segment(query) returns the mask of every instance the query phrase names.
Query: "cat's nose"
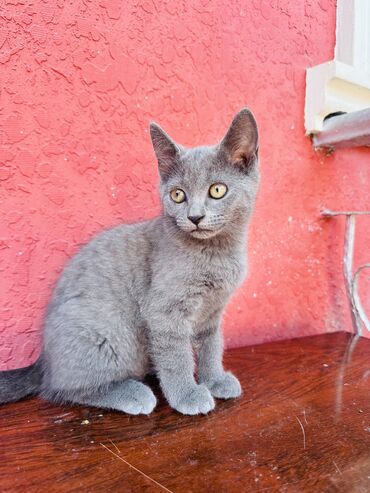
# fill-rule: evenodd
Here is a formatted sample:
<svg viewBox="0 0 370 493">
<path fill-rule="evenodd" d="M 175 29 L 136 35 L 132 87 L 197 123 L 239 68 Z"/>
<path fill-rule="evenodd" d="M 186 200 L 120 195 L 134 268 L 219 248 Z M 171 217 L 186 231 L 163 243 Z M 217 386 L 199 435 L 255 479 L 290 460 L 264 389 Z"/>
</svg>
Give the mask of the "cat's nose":
<svg viewBox="0 0 370 493">
<path fill-rule="evenodd" d="M 198 225 L 200 222 L 204 217 L 204 215 L 195 215 L 191 216 L 188 216 L 188 218 L 194 225 Z"/>
</svg>

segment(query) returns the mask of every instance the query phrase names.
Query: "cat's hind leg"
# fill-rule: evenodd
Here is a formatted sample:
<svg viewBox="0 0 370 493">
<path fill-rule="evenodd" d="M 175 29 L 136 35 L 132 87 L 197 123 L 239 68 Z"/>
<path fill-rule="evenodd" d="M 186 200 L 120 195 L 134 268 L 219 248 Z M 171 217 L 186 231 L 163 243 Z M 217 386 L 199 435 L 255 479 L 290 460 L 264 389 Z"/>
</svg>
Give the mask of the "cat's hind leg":
<svg viewBox="0 0 370 493">
<path fill-rule="evenodd" d="M 142 382 L 132 379 L 128 379 L 121 382 L 116 382 L 91 392 L 85 391 L 63 391 L 56 399 L 66 402 L 86 405 L 116 410 L 134 415 L 141 414 L 150 414 L 156 406 L 156 398 L 150 388 Z"/>
</svg>

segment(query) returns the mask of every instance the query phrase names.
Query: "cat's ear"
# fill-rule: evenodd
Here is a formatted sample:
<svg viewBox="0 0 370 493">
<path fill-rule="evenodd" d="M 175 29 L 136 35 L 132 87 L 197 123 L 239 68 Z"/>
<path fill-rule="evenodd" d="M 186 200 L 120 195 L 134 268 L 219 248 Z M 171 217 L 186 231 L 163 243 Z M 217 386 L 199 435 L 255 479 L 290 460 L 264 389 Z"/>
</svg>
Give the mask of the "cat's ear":
<svg viewBox="0 0 370 493">
<path fill-rule="evenodd" d="M 150 131 L 153 147 L 157 158 L 159 171 L 162 179 L 166 180 L 171 173 L 176 163 L 176 158 L 179 151 L 179 147 L 167 134 L 160 126 L 153 122 L 150 125 Z"/>
<path fill-rule="evenodd" d="M 226 153 L 229 161 L 234 165 L 246 172 L 254 163 L 258 157 L 258 130 L 256 121 L 250 109 L 244 108 L 235 116 L 227 132 L 220 145 L 221 150 Z"/>
</svg>

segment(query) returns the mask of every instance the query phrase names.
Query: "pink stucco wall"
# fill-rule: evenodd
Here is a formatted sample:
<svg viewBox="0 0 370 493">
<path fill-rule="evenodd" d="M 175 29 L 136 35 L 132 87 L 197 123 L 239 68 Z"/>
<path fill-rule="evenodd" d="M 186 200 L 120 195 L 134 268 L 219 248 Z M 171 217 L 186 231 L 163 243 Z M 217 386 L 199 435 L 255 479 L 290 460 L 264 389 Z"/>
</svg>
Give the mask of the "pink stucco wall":
<svg viewBox="0 0 370 493">
<path fill-rule="evenodd" d="M 335 39 L 335 0 L 306 1 L 272 0 L 226 0 L 205 1 L 100 0 L 68 2 L 64 0 L 5 0 L 0 20 L 0 370 L 29 364 L 38 354 L 42 315 L 53 285 L 67 259 L 97 231 L 117 223 L 151 217 L 160 211 L 156 191 L 158 178 L 148 133 L 148 122 L 154 118 L 179 142 L 189 145 L 215 142 L 223 135 L 233 114 L 246 104 L 254 111 L 260 126 L 262 185 L 250 237 L 250 278 L 234 299 L 223 322 L 228 346 L 351 328 L 341 275 L 343 220 L 321 220 L 320 207 L 369 209 L 369 150 L 340 151 L 329 157 L 316 154 L 304 134 L 303 121 L 305 68 L 332 58 Z M 361 217 L 356 262 L 370 259 L 369 219 Z M 362 291 L 369 287 L 363 279 Z"/>
</svg>

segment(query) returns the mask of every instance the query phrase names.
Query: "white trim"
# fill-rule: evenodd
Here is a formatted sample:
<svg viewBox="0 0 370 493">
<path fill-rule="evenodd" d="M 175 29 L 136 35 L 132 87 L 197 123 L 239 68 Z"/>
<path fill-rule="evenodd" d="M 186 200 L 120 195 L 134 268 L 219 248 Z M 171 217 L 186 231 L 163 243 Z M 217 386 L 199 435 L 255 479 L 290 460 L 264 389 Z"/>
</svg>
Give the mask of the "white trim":
<svg viewBox="0 0 370 493">
<path fill-rule="evenodd" d="M 370 4 L 369 0 L 339 0 L 337 8 L 337 17 L 336 36 L 335 59 L 352 66 L 358 70 L 365 72 L 370 72 Z"/>
<path fill-rule="evenodd" d="M 370 0 L 338 0 L 337 8 L 336 39 L 335 55 L 334 60 L 307 69 L 306 80 L 305 125 L 307 135 L 317 133 L 323 129 L 323 120 L 326 115 L 339 111 L 349 112 L 361 110 L 370 107 Z"/>
</svg>

